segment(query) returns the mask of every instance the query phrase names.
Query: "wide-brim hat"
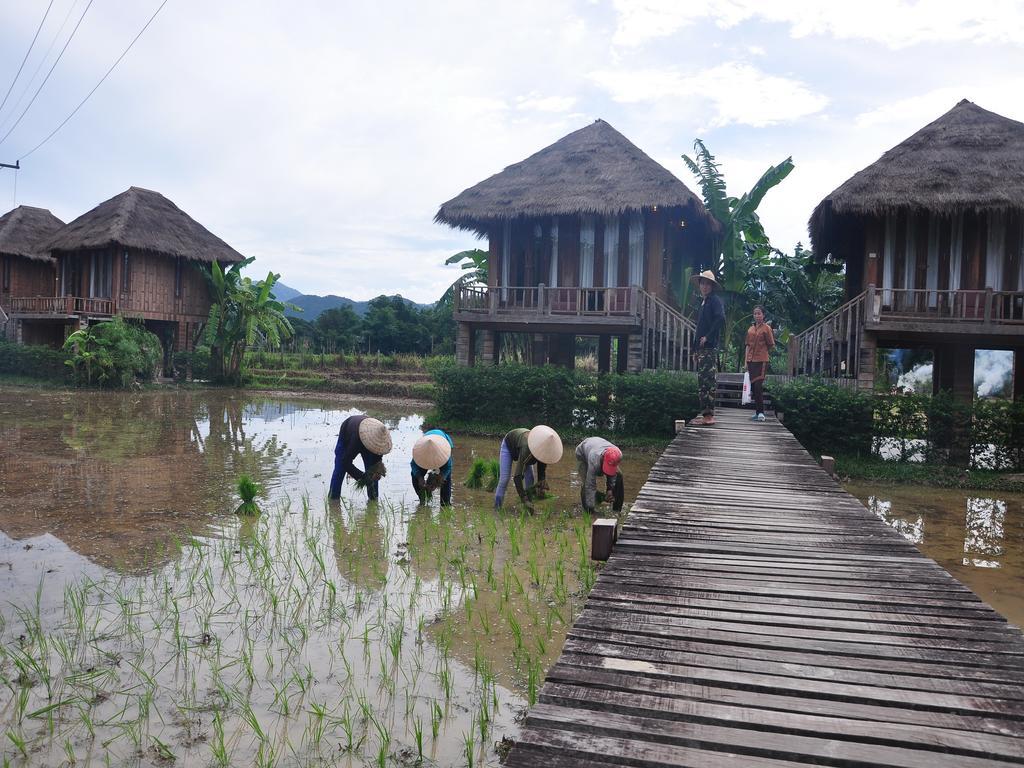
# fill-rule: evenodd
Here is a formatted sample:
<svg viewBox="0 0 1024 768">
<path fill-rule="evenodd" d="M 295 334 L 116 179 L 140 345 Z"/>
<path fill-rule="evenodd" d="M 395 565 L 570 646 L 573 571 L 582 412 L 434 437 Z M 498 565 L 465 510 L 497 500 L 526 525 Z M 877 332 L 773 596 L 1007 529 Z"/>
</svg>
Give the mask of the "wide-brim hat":
<svg viewBox="0 0 1024 768">
<path fill-rule="evenodd" d="M 691 276 L 689 281 L 695 286 L 699 286 L 699 281 L 702 279 L 707 280 L 712 283 L 713 289 L 719 289 L 720 285 L 717 280 L 715 274 L 710 270 L 706 270 L 702 272 Z"/>
<path fill-rule="evenodd" d="M 392 448 L 392 441 L 388 430 L 382 422 L 376 419 L 368 417 L 361 422 L 358 430 L 359 438 L 365 448 L 376 455 L 384 455 L 390 452 Z"/>
<path fill-rule="evenodd" d="M 620 464 L 622 460 L 622 452 L 617 446 L 610 446 L 603 451 L 602 464 L 602 473 L 610 477 L 614 477 L 618 472 Z"/>
<path fill-rule="evenodd" d="M 559 461 L 563 453 L 563 447 L 561 439 L 551 427 L 544 425 L 537 425 L 531 429 L 528 435 L 528 445 L 530 452 L 537 461 L 544 464 L 553 464 Z"/>
<path fill-rule="evenodd" d="M 446 439 L 439 435 L 424 435 L 417 440 L 412 449 L 413 460 L 417 466 L 425 470 L 438 470 L 446 464 L 451 457 L 451 447 Z"/>
</svg>

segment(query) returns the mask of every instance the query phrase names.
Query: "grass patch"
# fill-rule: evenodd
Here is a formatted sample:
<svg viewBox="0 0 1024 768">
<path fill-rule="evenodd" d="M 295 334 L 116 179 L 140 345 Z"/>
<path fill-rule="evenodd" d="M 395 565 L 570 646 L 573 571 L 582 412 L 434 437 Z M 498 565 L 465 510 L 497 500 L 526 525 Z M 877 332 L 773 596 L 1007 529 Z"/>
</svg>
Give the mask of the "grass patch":
<svg viewBox="0 0 1024 768">
<path fill-rule="evenodd" d="M 976 490 L 994 490 L 1010 492 L 1024 492 L 1024 474 L 975 469 L 971 470 L 950 466 L 931 464 L 885 461 L 876 457 L 852 456 L 836 456 L 836 471 L 842 479 L 906 485 L 920 485 L 936 487 Z"/>
</svg>

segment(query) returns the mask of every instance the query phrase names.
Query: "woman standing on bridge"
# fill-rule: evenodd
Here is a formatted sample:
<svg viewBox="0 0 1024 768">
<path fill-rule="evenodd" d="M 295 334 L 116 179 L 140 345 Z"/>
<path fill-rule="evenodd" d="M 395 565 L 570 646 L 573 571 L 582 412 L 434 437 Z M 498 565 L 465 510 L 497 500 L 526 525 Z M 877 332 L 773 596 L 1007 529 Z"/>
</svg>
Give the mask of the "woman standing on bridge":
<svg viewBox="0 0 1024 768">
<path fill-rule="evenodd" d="M 756 413 L 751 417 L 751 421 L 765 422 L 764 405 L 764 383 L 766 378 L 770 353 L 775 346 L 775 342 L 772 329 L 765 321 L 763 306 L 754 306 L 753 315 L 754 322 L 748 330 L 746 337 L 746 361 Z"/>
</svg>

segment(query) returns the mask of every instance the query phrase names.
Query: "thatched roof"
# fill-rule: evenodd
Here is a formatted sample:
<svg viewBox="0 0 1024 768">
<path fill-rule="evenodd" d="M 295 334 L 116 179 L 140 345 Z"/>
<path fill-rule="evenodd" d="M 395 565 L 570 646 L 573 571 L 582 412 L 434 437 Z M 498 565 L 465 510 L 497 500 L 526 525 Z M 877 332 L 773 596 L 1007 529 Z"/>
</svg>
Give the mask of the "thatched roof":
<svg viewBox="0 0 1024 768">
<path fill-rule="evenodd" d="M 27 258 L 51 263 L 55 261 L 38 248 L 40 244 L 65 225 L 47 209 L 30 206 L 21 205 L 0 217 L 0 254 Z"/>
<path fill-rule="evenodd" d="M 820 202 L 813 212 L 809 224 L 815 251 L 820 249 L 832 216 L 876 216 L 899 211 L 932 212 L 945 214 L 968 210 L 1024 208 L 1024 124 L 984 109 L 964 99 L 949 111 L 882 155 L 878 161 L 857 173 Z"/>
<path fill-rule="evenodd" d="M 50 252 L 101 248 L 114 245 L 206 262 L 235 263 L 244 257 L 159 193 L 138 187 L 131 187 L 126 191 L 102 203 L 65 226 L 42 245 Z"/>
<path fill-rule="evenodd" d="M 693 216 L 714 227 L 701 201 L 673 174 L 653 160 L 604 120 L 596 121 L 466 190 L 440 207 L 434 221 L 484 234 L 492 224 L 521 216 L 577 215 L 582 214 L 612 215 L 654 206 L 688 208 Z"/>
</svg>

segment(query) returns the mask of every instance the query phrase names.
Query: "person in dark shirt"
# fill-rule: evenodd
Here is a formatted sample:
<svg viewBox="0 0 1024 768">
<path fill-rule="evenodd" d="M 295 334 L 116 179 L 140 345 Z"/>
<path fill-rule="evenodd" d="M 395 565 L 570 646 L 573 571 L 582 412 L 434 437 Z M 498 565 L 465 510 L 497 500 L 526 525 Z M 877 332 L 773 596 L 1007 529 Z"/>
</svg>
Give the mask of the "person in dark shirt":
<svg viewBox="0 0 1024 768">
<path fill-rule="evenodd" d="M 354 480 L 364 482 L 369 500 L 377 500 L 379 493 L 378 482 L 386 474 L 382 459 L 392 448 L 391 438 L 385 425 L 378 420 L 364 415 L 355 415 L 347 418 L 341 425 L 335 449 L 335 465 L 331 480 L 329 494 L 330 499 L 340 499 L 340 490 L 346 474 L 352 476 Z M 364 469 L 360 470 L 353 462 L 358 455 L 362 457 Z"/>
<path fill-rule="evenodd" d="M 529 430 L 522 428 L 511 430 L 502 440 L 499 453 L 499 479 L 495 492 L 495 508 L 501 508 L 509 480 L 512 479 L 520 499 L 532 514 L 533 509 L 531 503 L 533 497 L 542 496 L 546 489 L 546 475 L 547 465 L 557 463 L 562 455 L 562 443 L 556 432 L 546 425 L 538 425 Z M 536 486 L 534 482 L 533 466 L 537 469 Z"/>
<path fill-rule="evenodd" d="M 690 421 L 691 425 L 710 425 L 715 423 L 714 413 L 717 390 L 717 361 L 725 320 L 724 305 L 717 292 L 720 287 L 714 274 L 710 269 L 691 277 L 691 281 L 698 287 L 702 300 L 698 313 L 695 333 L 696 345 L 696 358 L 698 378 L 698 397 L 702 413 Z"/>
<path fill-rule="evenodd" d="M 427 432 L 414 444 L 410 464 L 412 484 L 421 504 L 426 504 L 433 490 L 440 488 L 441 493 L 440 498 L 441 505 L 450 507 L 452 503 L 453 439 L 442 430 L 435 429 Z"/>
</svg>

